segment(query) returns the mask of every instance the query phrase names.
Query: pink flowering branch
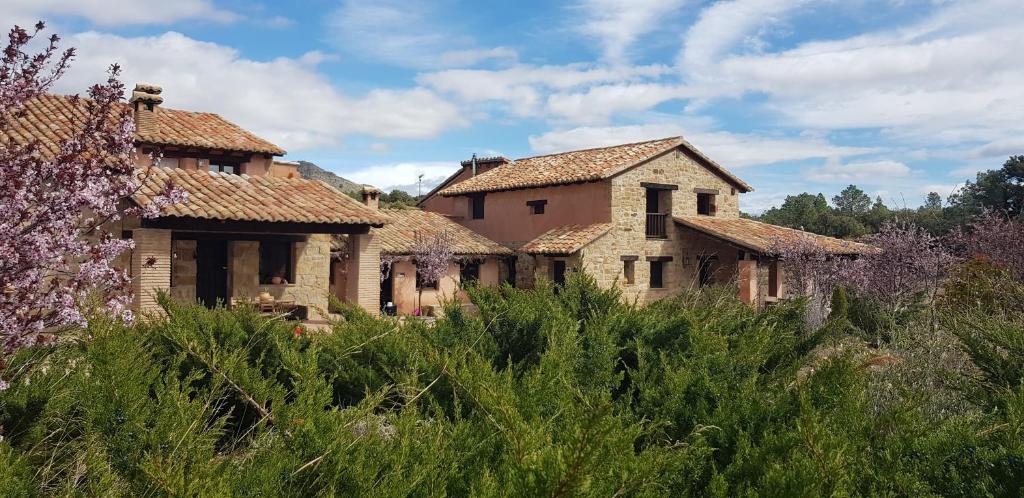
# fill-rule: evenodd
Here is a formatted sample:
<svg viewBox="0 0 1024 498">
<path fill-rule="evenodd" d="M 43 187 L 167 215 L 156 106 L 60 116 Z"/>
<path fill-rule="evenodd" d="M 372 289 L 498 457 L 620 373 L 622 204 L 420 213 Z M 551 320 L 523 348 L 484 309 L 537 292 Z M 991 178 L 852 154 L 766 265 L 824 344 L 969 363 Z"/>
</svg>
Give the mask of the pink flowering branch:
<svg viewBox="0 0 1024 498">
<path fill-rule="evenodd" d="M 155 202 L 143 209 L 133 206 L 130 200 L 145 180 L 146 173 L 135 170 L 134 119 L 122 102 L 125 87 L 118 79 L 119 67 L 112 65 L 106 82 L 90 87 L 87 100 L 71 96 L 72 104 L 82 110 L 69 137 L 49 150 L 35 137 L 20 142 L 6 133 L 0 153 L 0 346 L 0 372 L 7 357 L 25 346 L 49 341 L 67 326 L 85 326 L 90 303 L 99 303 L 104 314 L 119 319 L 132 320 L 130 278 L 126 270 L 113 267 L 113 260 L 133 247 L 133 241 L 114 236 L 107 228 L 125 216 L 155 216 L 163 206 L 186 200 L 180 190 L 168 184 Z M 41 53 L 30 55 L 23 50 L 45 27 L 40 22 L 32 32 L 16 27 L 12 29 L 0 63 L 0 129 L 6 130 L 26 113 L 27 104 L 41 96 L 64 74 L 75 52 L 71 48 L 57 55 L 58 36 L 54 35 Z"/>
<path fill-rule="evenodd" d="M 455 244 L 453 235 L 447 231 L 442 231 L 435 233 L 429 233 L 415 232 L 412 254 L 417 273 L 423 285 L 432 284 L 436 285 L 447 272 L 455 257 L 454 248 Z M 422 304 L 422 285 L 418 295 L 418 301 Z"/>
</svg>

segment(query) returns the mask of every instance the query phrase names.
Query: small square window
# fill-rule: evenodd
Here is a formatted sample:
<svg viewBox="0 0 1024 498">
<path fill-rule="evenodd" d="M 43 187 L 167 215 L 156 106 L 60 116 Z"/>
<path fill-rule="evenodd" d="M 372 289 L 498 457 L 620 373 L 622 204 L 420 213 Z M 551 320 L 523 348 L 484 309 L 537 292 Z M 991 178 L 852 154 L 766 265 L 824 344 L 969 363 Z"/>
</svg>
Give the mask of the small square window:
<svg viewBox="0 0 1024 498">
<path fill-rule="evenodd" d="M 623 267 L 624 283 L 627 285 L 633 285 L 635 282 L 635 261 L 631 260 L 624 260 L 623 263 Z"/>
<path fill-rule="evenodd" d="M 545 207 L 548 200 L 533 200 L 526 203 L 530 208 L 531 214 L 538 215 L 545 213 Z"/>
<path fill-rule="evenodd" d="M 480 262 L 465 262 L 461 264 L 460 273 L 460 278 L 461 282 L 466 283 L 473 282 L 479 280 L 480 270 Z"/>
</svg>

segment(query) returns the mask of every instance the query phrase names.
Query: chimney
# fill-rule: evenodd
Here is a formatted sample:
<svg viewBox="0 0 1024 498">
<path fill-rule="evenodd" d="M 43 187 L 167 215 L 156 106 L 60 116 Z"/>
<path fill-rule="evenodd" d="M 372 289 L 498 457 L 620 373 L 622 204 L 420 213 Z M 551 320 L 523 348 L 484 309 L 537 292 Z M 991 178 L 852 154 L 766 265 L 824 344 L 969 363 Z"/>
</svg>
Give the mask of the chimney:
<svg viewBox="0 0 1024 498">
<path fill-rule="evenodd" d="M 361 192 L 362 198 L 362 202 L 367 206 L 375 210 L 379 208 L 379 198 L 381 191 L 375 187 L 368 185 L 364 185 Z"/>
<path fill-rule="evenodd" d="M 162 89 L 160 86 L 146 83 L 137 83 L 129 101 L 133 110 L 137 133 L 144 136 L 158 132 L 155 114 L 155 108 L 164 101 L 160 96 Z"/>
</svg>

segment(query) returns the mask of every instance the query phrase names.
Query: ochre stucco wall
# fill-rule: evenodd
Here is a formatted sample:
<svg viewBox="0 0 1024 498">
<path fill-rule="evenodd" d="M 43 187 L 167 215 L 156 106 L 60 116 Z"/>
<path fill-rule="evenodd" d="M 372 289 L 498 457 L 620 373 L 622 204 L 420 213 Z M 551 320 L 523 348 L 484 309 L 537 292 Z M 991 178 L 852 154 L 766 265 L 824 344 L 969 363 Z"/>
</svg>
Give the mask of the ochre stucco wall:
<svg viewBox="0 0 1024 498">
<path fill-rule="evenodd" d="M 553 228 L 569 224 L 591 224 L 611 221 L 610 191 L 608 181 L 540 188 L 488 193 L 485 197 L 485 215 L 483 219 L 472 219 L 470 209 L 470 197 L 454 197 L 448 211 L 436 211 L 452 216 L 455 221 L 497 242 L 515 247 L 531 240 Z M 526 201 L 547 200 L 544 214 L 533 214 Z M 431 207 L 437 207 L 442 205 L 438 202 Z"/>
<path fill-rule="evenodd" d="M 399 314 L 412 314 L 417 307 L 419 297 L 415 285 L 415 266 L 411 261 L 401 260 L 393 263 L 391 268 L 392 282 L 392 298 Z M 454 298 L 464 302 L 468 302 L 467 296 L 459 288 L 461 280 L 460 275 L 460 267 L 459 263 L 452 263 L 445 276 L 440 279 L 437 289 L 424 289 L 422 296 L 422 307 L 439 306 L 446 300 Z M 497 286 L 500 282 L 500 260 L 496 258 L 486 258 L 480 264 L 479 284 L 486 286 Z"/>
</svg>

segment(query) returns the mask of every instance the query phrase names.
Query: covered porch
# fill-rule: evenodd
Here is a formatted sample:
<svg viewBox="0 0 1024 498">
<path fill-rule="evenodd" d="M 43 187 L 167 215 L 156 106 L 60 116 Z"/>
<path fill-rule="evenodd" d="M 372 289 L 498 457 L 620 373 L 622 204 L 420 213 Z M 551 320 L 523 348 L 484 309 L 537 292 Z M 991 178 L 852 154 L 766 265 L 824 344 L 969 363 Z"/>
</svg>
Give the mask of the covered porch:
<svg viewBox="0 0 1024 498">
<path fill-rule="evenodd" d="M 187 202 L 164 207 L 159 217 L 139 220 L 124 227 L 122 237 L 130 237 L 135 243 L 130 263 L 136 311 L 160 313 L 156 295 L 162 290 L 181 302 L 198 302 L 209 307 L 220 305 L 229 306 L 247 302 L 278 312 L 290 312 L 295 318 L 318 320 L 326 316 L 330 286 L 331 238 L 342 233 L 357 243 L 356 259 L 380 260 L 372 240 L 371 228 L 383 224 L 384 220 L 377 212 L 321 182 L 300 179 L 260 177 L 153 167 L 157 173 L 147 181 L 134 200 L 142 205 L 168 181 L 183 188 L 190 195 Z M 359 264 L 351 277 L 356 283 L 362 280 L 377 281 L 377 263 L 373 263 L 373 272 L 359 272 Z"/>
</svg>

